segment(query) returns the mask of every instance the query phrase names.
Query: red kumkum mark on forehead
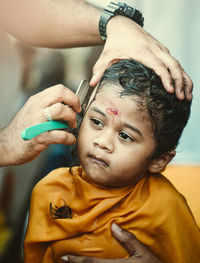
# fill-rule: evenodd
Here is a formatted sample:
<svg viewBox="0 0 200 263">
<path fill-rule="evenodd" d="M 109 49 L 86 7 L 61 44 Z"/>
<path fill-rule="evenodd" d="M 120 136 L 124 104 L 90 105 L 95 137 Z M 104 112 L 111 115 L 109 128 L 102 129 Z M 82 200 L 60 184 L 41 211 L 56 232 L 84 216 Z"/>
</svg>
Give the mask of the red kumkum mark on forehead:
<svg viewBox="0 0 200 263">
<path fill-rule="evenodd" d="M 106 112 L 113 115 L 117 115 L 115 116 L 119 115 L 119 111 L 116 109 L 112 108 L 108 108 L 107 107 Z"/>
</svg>

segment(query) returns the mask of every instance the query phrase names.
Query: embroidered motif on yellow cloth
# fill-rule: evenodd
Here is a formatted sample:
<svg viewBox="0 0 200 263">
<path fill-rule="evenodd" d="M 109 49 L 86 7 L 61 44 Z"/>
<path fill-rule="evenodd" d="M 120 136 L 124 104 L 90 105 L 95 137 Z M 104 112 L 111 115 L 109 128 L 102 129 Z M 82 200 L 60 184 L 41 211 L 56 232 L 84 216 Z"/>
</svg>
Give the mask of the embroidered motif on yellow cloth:
<svg viewBox="0 0 200 263">
<path fill-rule="evenodd" d="M 68 218 L 72 218 L 72 212 L 70 207 L 66 205 L 65 199 L 64 201 L 63 199 L 60 201 L 63 201 L 63 205 L 58 207 L 56 204 L 53 208 L 52 202 L 50 202 L 50 214 L 51 214 L 53 219 L 57 219 L 62 218 L 60 219 Z"/>
</svg>

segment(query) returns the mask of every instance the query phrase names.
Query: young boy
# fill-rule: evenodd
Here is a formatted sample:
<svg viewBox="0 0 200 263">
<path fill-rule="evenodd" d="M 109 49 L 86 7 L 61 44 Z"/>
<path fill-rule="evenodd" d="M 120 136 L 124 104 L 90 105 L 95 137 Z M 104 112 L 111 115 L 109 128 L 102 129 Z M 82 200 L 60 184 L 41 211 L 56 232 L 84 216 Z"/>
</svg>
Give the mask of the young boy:
<svg viewBox="0 0 200 263">
<path fill-rule="evenodd" d="M 56 169 L 37 184 L 32 195 L 29 223 L 25 243 L 25 263 L 55 262 L 63 255 L 72 254 L 108 258 L 114 258 L 129 257 L 128 253 L 114 238 L 111 233 L 111 223 L 115 222 L 125 229 L 131 232 L 159 258 L 166 263 L 198 263 L 200 256 L 200 233 L 188 206 L 184 198 L 165 177 L 160 174 L 175 154 L 175 149 L 183 129 L 187 122 L 190 112 L 190 103 L 186 100 L 178 100 L 174 94 L 170 94 L 165 91 L 159 78 L 153 71 L 133 60 L 123 60 L 107 69 L 93 95 L 82 121 L 78 135 L 77 147 L 80 166 Z"/>
</svg>

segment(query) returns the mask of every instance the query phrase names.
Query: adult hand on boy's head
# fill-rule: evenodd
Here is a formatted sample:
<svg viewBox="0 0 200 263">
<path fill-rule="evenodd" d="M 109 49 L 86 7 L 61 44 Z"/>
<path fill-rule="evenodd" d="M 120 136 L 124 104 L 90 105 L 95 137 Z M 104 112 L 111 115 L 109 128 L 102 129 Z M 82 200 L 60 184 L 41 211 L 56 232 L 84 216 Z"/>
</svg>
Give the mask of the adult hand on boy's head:
<svg viewBox="0 0 200 263">
<path fill-rule="evenodd" d="M 71 255 L 63 256 L 62 259 L 63 262 L 74 263 L 162 263 L 157 257 L 152 254 L 152 252 L 136 239 L 136 237 L 131 233 L 119 227 L 117 224 L 113 223 L 111 228 L 113 236 L 117 239 L 124 248 L 129 252 L 130 256 L 129 258 L 110 259 L 106 259 L 91 257 L 81 256 L 77 256 Z"/>
<path fill-rule="evenodd" d="M 166 90 L 171 93 L 175 91 L 177 98 L 183 99 L 185 95 L 188 100 L 192 100 L 192 91 L 193 85 L 190 77 L 186 74 L 177 60 L 171 56 L 169 50 L 137 24 L 130 19 L 121 16 L 117 16 L 109 20 L 107 27 L 107 39 L 102 53 L 95 65 L 93 69 L 93 76 L 90 83 L 91 86 L 95 86 L 99 81 L 104 71 L 114 63 L 122 59 L 132 58 L 142 63 L 155 71 L 159 75 Z"/>
<path fill-rule="evenodd" d="M 16 115 L 8 127 L 0 131 L 1 137 L 0 145 L 4 152 L 5 159 L 2 157 L 0 161 L 0 166 L 13 165 L 22 164 L 32 160 L 51 144 L 62 144 L 71 145 L 75 143 L 76 139 L 73 134 L 67 132 L 62 130 L 55 130 L 43 133 L 28 141 L 24 141 L 21 137 L 22 130 L 28 127 L 47 121 L 44 112 L 48 107 L 48 115 L 53 120 L 58 120 L 67 121 L 70 127 L 75 128 L 77 124 L 76 121 L 76 115 L 81 109 L 80 103 L 77 95 L 62 85 L 57 85 L 36 94 L 28 99 L 28 100 L 22 108 Z"/>
</svg>

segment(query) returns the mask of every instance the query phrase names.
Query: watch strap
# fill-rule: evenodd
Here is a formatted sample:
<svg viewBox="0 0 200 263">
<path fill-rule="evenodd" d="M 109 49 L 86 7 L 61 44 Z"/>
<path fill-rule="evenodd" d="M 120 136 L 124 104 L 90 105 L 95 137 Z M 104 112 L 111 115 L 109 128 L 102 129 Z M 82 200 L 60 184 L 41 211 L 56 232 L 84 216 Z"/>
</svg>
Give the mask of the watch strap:
<svg viewBox="0 0 200 263">
<path fill-rule="evenodd" d="M 144 19 L 141 12 L 135 8 L 134 8 L 130 6 L 125 3 L 120 2 L 116 3 L 114 2 L 110 2 L 110 3 L 103 11 L 100 18 L 99 25 L 99 29 L 100 35 L 103 41 L 106 41 L 107 37 L 106 30 L 107 24 L 110 19 L 116 15 L 121 15 L 130 18 L 142 27 L 143 27 Z"/>
</svg>

